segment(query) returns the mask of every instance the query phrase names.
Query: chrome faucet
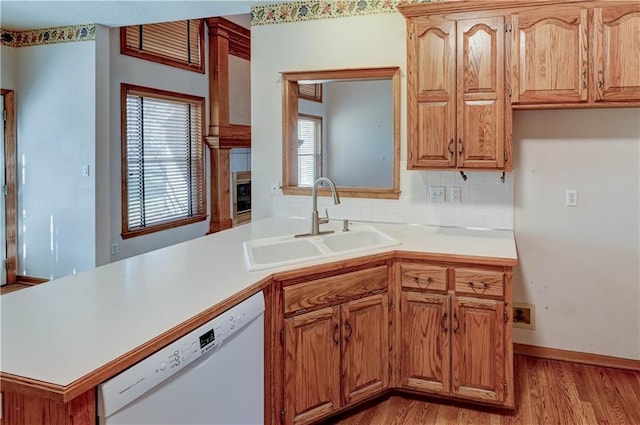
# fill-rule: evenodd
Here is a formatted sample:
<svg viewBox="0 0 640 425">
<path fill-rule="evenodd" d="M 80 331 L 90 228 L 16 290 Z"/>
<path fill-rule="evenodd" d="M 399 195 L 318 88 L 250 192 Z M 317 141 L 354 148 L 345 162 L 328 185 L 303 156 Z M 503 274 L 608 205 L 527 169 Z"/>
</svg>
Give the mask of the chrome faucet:
<svg viewBox="0 0 640 425">
<path fill-rule="evenodd" d="M 320 224 L 324 224 L 329 222 L 328 212 L 325 211 L 326 217 L 320 217 L 317 208 L 317 188 L 320 183 L 324 182 L 328 184 L 332 192 L 333 200 L 336 205 L 341 204 L 337 190 L 333 181 L 326 177 L 320 177 L 313 183 L 312 194 L 312 204 L 311 227 L 310 232 L 306 234 L 296 235 L 296 237 L 313 236 L 324 234 L 333 233 L 333 231 L 328 231 L 320 232 L 319 227 Z"/>
</svg>

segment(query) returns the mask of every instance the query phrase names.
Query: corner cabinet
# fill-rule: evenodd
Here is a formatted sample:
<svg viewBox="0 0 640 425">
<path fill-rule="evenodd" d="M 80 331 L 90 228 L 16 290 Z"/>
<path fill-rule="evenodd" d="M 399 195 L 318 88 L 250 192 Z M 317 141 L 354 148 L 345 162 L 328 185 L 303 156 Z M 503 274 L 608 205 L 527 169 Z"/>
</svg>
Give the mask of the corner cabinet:
<svg viewBox="0 0 640 425">
<path fill-rule="evenodd" d="M 302 281 L 291 280 L 282 282 L 278 297 L 282 302 L 282 308 L 280 312 L 283 385 L 280 423 L 300 425 L 313 423 L 338 410 L 381 393 L 388 389 L 391 368 L 389 362 L 389 327 L 388 266 L 384 264 L 324 277 L 306 278 Z"/>
<path fill-rule="evenodd" d="M 475 19 L 453 19 L 448 16 L 408 17 L 408 43 L 407 47 L 408 75 L 408 123 L 409 169 L 444 168 L 503 170 L 510 168 L 509 149 L 505 146 L 510 137 L 510 113 L 505 96 L 505 68 L 504 53 L 505 33 L 503 16 L 487 17 Z"/>
<path fill-rule="evenodd" d="M 414 392 L 444 396 L 497 405 L 509 408 L 514 408 L 513 356 L 510 315 L 507 308 L 511 303 L 511 268 L 470 265 L 433 264 L 426 262 L 403 262 L 400 266 L 401 297 L 400 306 L 400 387 Z"/>
</svg>

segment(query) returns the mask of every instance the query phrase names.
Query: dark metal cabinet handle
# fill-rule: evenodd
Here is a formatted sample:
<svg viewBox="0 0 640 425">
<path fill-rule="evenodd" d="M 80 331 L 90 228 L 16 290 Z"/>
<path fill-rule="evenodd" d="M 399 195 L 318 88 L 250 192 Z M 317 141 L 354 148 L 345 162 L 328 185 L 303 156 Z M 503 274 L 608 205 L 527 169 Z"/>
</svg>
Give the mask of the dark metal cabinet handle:
<svg viewBox="0 0 640 425">
<path fill-rule="evenodd" d="M 446 324 L 448 316 L 446 312 L 445 312 L 441 319 L 441 323 L 440 323 L 442 330 L 446 333 L 448 332 L 448 328 Z"/>
<path fill-rule="evenodd" d="M 333 335 L 333 340 L 336 345 L 338 345 L 340 340 L 339 339 L 339 325 L 335 323 Z"/>
<path fill-rule="evenodd" d="M 452 137 L 448 145 L 448 150 L 451 156 L 453 156 L 454 153 L 453 148 L 454 139 Z"/>
<path fill-rule="evenodd" d="M 601 88 L 603 87 L 604 83 L 603 70 L 599 70 L 598 73 L 599 76 L 598 81 L 598 87 Z"/>
<path fill-rule="evenodd" d="M 463 142 L 461 138 L 458 138 L 459 152 L 460 155 L 462 155 L 464 151 L 464 147 Z"/>
<path fill-rule="evenodd" d="M 432 277 L 428 277 L 425 279 L 421 279 L 417 276 L 413 276 L 415 277 L 413 279 L 416 284 L 421 285 L 423 285 L 422 284 L 426 286 L 430 285 L 433 281 L 433 279 Z"/>
<path fill-rule="evenodd" d="M 352 328 L 349 322 L 347 321 L 345 321 L 345 327 L 346 327 L 348 332 L 345 337 L 345 341 L 348 342 L 352 334 Z"/>
<path fill-rule="evenodd" d="M 489 285 L 486 283 L 482 283 L 482 285 L 476 285 L 474 282 L 470 281 L 469 283 L 468 281 L 468 286 L 474 290 L 474 292 L 483 292 L 487 289 Z"/>
<path fill-rule="evenodd" d="M 459 321 L 457 317 L 457 313 L 454 313 L 454 316 L 455 326 L 453 330 L 454 333 L 458 333 L 459 329 Z"/>
</svg>

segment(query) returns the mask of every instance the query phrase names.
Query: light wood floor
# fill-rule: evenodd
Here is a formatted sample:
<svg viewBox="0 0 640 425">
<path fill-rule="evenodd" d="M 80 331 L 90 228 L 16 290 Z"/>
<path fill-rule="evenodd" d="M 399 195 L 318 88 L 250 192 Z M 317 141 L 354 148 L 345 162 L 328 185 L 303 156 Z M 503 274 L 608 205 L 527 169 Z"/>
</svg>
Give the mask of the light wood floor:
<svg viewBox="0 0 640 425">
<path fill-rule="evenodd" d="M 367 405 L 354 412 L 326 421 L 323 425 L 472 425 L 640 425 L 640 372 L 636 372 L 521 356 L 515 356 L 516 411 L 512 414 L 493 409 L 477 410 L 430 400 L 394 395 L 373 404 Z"/>
</svg>

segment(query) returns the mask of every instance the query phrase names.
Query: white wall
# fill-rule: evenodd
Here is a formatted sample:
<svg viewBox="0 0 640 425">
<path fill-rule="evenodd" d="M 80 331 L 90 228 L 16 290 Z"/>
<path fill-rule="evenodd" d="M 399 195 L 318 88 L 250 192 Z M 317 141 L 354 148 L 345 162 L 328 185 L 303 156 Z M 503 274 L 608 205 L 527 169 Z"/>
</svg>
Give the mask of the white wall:
<svg viewBox="0 0 640 425">
<path fill-rule="evenodd" d="M 17 48 L 15 54 L 17 70 L 16 103 L 18 154 L 18 205 L 19 245 L 18 274 L 48 278 L 54 278 L 95 267 L 95 181 L 91 174 L 95 171 L 96 103 L 96 74 L 95 41 L 86 41 Z M 83 166 L 88 166 L 90 175 L 83 176 Z"/>
<path fill-rule="evenodd" d="M 110 105 L 110 31 L 108 27 L 96 25 L 95 46 L 96 50 L 95 57 L 96 62 L 95 67 L 96 72 L 95 87 L 96 96 L 95 105 L 96 126 L 95 139 L 95 166 L 93 174 L 96 184 L 95 188 L 96 210 L 95 246 L 96 254 L 96 267 L 111 262 L 110 249 L 111 234 L 110 219 L 110 167 L 108 161 L 110 157 L 110 142 L 111 138 L 109 113 Z"/>
<path fill-rule="evenodd" d="M 519 258 L 514 281 L 514 301 L 533 303 L 536 307 L 536 331 L 514 329 L 514 341 L 528 344 L 636 359 L 640 358 L 640 109 L 604 109 L 598 110 L 536 111 L 514 113 L 515 200 L 515 229 Z M 578 206 L 574 208 L 565 206 L 565 189 L 578 189 Z"/>
<path fill-rule="evenodd" d="M 17 83 L 17 78 L 16 76 L 17 70 L 16 66 L 17 62 L 16 56 L 17 48 L 0 45 L 0 88 L 10 90 L 15 90 Z"/>
<path fill-rule="evenodd" d="M 327 174 L 338 186 L 359 187 L 373 187 L 388 188 L 393 186 L 393 163 L 392 159 L 393 123 L 393 90 L 391 80 L 381 81 L 335 82 L 324 85 L 327 105 L 327 149 L 324 156 L 327 167 Z"/>
<path fill-rule="evenodd" d="M 252 26 L 252 178 L 252 219 L 275 215 L 309 216 L 312 203 L 308 197 L 296 196 L 271 195 L 271 182 L 280 183 L 282 178 L 282 101 L 281 72 L 309 70 L 397 66 L 401 67 L 401 105 L 406 105 L 406 28 L 404 18 L 399 13 L 270 25 Z M 513 228 L 513 175 L 507 174 L 506 184 L 500 183 L 499 173 L 469 173 L 469 180 L 465 183 L 456 172 L 423 172 L 406 170 L 406 107 L 401 106 L 401 196 L 399 200 L 377 200 L 342 198 L 342 203 L 336 207 L 326 198 L 319 200 L 320 209 L 327 207 L 332 218 L 341 218 L 448 225 Z M 462 204 L 434 204 L 427 200 L 428 185 L 460 186 L 462 190 Z"/>
<path fill-rule="evenodd" d="M 121 218 L 121 171 L 120 104 L 120 83 L 126 83 L 205 97 L 207 105 L 205 119 L 208 124 L 208 79 L 207 75 L 164 65 L 119 54 L 119 29 L 110 29 L 110 67 L 109 71 L 110 91 L 110 107 L 109 111 L 110 121 L 110 157 L 104 161 L 110 161 L 110 215 L 111 243 L 119 243 L 119 253 L 111 256 L 111 262 L 205 235 L 208 230 L 208 220 L 180 227 L 123 240 L 120 235 L 122 231 Z M 208 149 L 204 154 L 208 158 Z M 210 203 L 207 199 L 207 211 Z"/>
<path fill-rule="evenodd" d="M 251 125 L 251 97 L 250 76 L 251 62 L 229 54 L 228 60 L 229 76 L 229 120 L 231 124 L 238 124 Z"/>
</svg>

